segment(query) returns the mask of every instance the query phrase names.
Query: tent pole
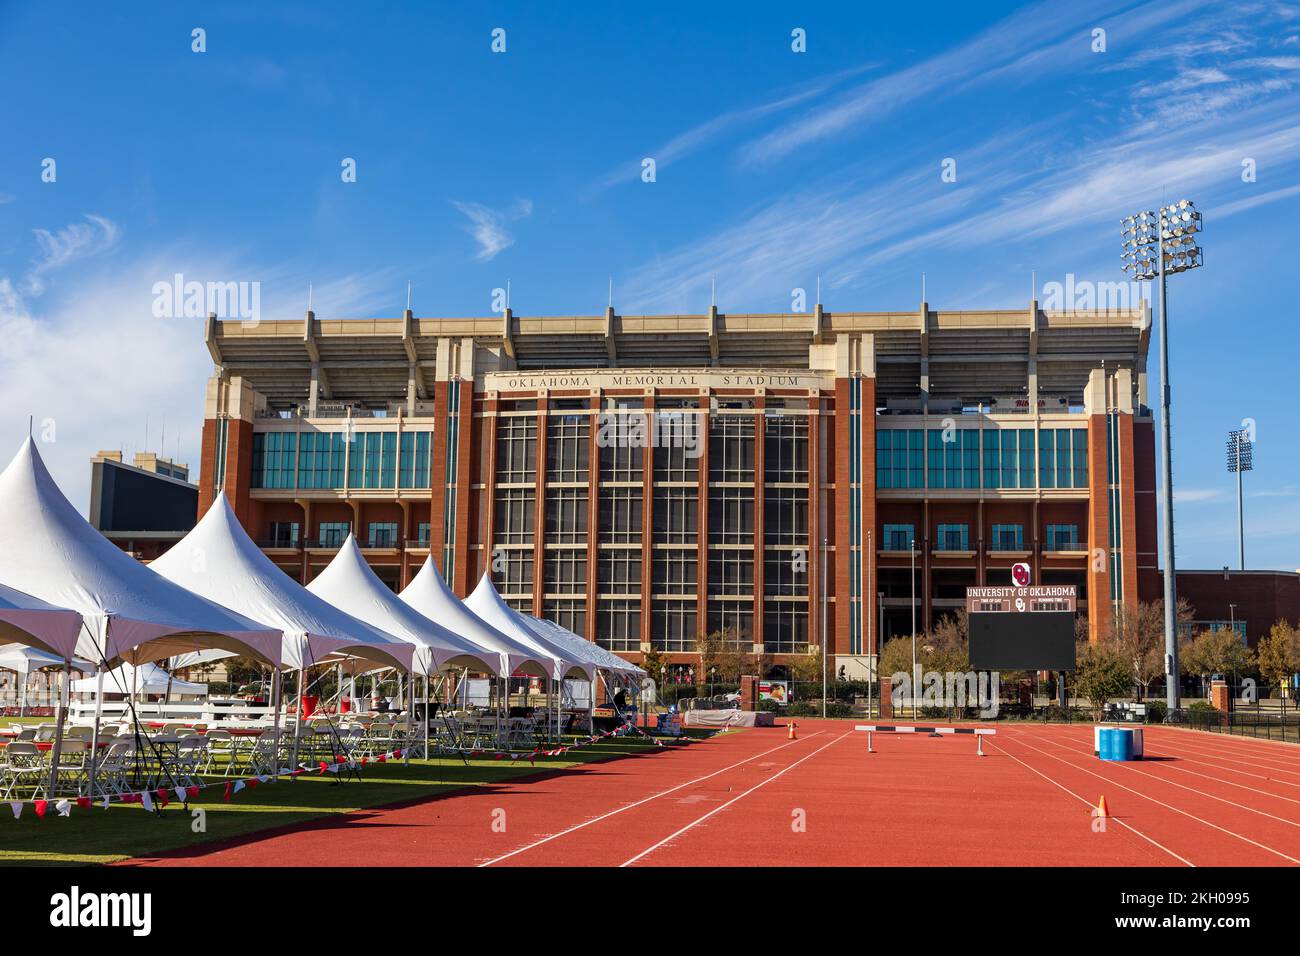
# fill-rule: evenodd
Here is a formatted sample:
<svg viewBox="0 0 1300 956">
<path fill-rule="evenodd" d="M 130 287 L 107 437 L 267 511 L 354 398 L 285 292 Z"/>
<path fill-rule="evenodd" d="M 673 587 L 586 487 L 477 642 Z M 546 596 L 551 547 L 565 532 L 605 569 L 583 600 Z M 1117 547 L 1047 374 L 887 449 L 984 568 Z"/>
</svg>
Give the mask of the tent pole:
<svg viewBox="0 0 1300 956">
<path fill-rule="evenodd" d="M 409 765 L 410 759 L 411 739 L 413 732 L 414 683 L 412 673 L 408 671 L 406 672 L 408 696 L 406 710 L 406 745 L 403 749 L 403 765 Z"/>
<path fill-rule="evenodd" d="M 100 728 L 102 712 L 104 671 L 102 662 L 96 667 L 96 699 L 91 751 L 89 757 L 90 764 L 88 794 L 93 799 L 95 795 L 96 767 L 99 748 Z"/>
<path fill-rule="evenodd" d="M 271 692 L 273 704 L 273 741 L 274 755 L 273 780 L 278 782 L 281 760 L 280 752 L 281 728 L 281 712 L 282 682 L 280 669 L 277 665 L 272 671 L 271 684 Z"/>
<path fill-rule="evenodd" d="M 62 739 L 66 722 L 67 698 L 69 687 L 71 665 L 70 661 L 65 661 L 59 694 L 56 723 L 56 731 L 51 750 L 51 766 L 47 797 L 51 798 L 57 793 L 58 775 L 58 770 L 61 759 L 61 749 Z"/>
<path fill-rule="evenodd" d="M 429 750 L 429 725 L 431 697 L 430 696 L 430 681 L 427 672 L 424 678 L 424 701 L 425 703 L 423 717 L 423 756 L 427 761 L 430 757 Z"/>
<path fill-rule="evenodd" d="M 594 735 L 594 715 L 595 703 L 594 703 L 596 683 L 596 679 L 599 675 L 599 671 L 593 671 L 593 680 L 589 683 L 588 720 L 588 735 Z"/>
<path fill-rule="evenodd" d="M 292 761 L 293 765 L 291 769 L 295 770 L 299 769 L 299 755 L 301 727 L 303 718 L 302 713 L 303 708 L 302 704 L 304 691 L 303 678 L 305 667 L 301 666 L 298 670 L 296 716 L 292 746 Z"/>
</svg>

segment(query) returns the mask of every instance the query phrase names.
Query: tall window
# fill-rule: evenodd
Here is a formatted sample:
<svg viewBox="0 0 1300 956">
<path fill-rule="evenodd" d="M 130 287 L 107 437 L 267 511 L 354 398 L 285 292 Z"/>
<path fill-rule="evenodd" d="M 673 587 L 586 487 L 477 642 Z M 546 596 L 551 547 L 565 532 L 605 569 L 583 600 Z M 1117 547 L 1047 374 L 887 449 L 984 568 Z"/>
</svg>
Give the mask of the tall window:
<svg viewBox="0 0 1300 956">
<path fill-rule="evenodd" d="M 1035 472 L 1034 433 L 1032 429 L 1006 429 L 987 429 L 983 430 L 984 482 L 985 487 L 1009 489 L 1035 487 Z"/>
<path fill-rule="evenodd" d="M 400 437 L 399 466 L 399 486 L 403 488 L 431 488 L 430 471 L 430 454 L 432 433 L 428 431 L 404 431 Z"/>
<path fill-rule="evenodd" d="M 694 652 L 697 635 L 697 612 L 695 600 L 663 600 L 652 602 L 652 644 L 658 650 L 672 652 Z"/>
<path fill-rule="evenodd" d="M 601 646 L 615 652 L 626 651 L 637 652 L 641 650 L 641 619 L 642 615 L 640 599 L 610 599 L 602 598 L 597 601 L 596 641 Z"/>
<path fill-rule="evenodd" d="M 530 483 L 535 481 L 537 470 L 536 446 L 537 442 L 537 425 L 535 417 L 503 416 L 498 419 L 496 431 L 496 470 L 498 483 Z"/>
<path fill-rule="evenodd" d="M 807 545 L 809 532 L 809 512 L 808 493 L 806 488 L 793 488 L 780 487 L 766 489 L 764 499 L 764 536 L 767 544 Z"/>
<path fill-rule="evenodd" d="M 589 427 L 587 416 L 553 416 L 549 419 L 546 439 L 547 451 L 547 482 L 586 482 L 588 478 L 588 449 Z"/>
<path fill-rule="evenodd" d="M 754 540 L 754 490 L 752 486 L 724 486 L 710 487 L 708 514 L 710 544 L 729 544 L 752 545 Z"/>
<path fill-rule="evenodd" d="M 292 489 L 295 485 L 296 433 L 275 431 L 254 433 L 253 444 L 251 486 L 255 488 L 278 489 Z"/>
<path fill-rule="evenodd" d="M 602 483 L 617 481 L 641 483 L 644 478 L 644 414 L 639 412 L 607 412 L 598 426 L 597 438 L 599 446 L 600 467 Z"/>
<path fill-rule="evenodd" d="M 609 548 L 600 550 L 598 558 L 598 591 L 602 594 L 640 595 L 642 589 L 642 554 L 639 549 L 625 548 Z"/>
<path fill-rule="evenodd" d="M 1022 524 L 993 524 L 989 550 L 996 551 L 1024 551 L 1024 529 Z"/>
<path fill-rule="evenodd" d="M 693 595 L 697 592 L 698 572 L 698 559 L 695 550 L 675 549 L 658 549 L 653 554 L 652 581 L 652 592 L 656 594 Z"/>
<path fill-rule="evenodd" d="M 395 432 L 362 431 L 353 433 L 349 461 L 349 484 L 351 488 L 379 489 L 395 487 L 396 478 L 397 436 Z"/>
<path fill-rule="evenodd" d="M 975 429 L 940 430 L 931 428 L 927 433 L 928 463 L 928 488 L 980 488 L 979 459 L 979 431 Z"/>
<path fill-rule="evenodd" d="M 876 432 L 877 484 L 881 489 L 924 488 L 923 449 L 923 432 L 918 429 L 883 429 Z"/>
<path fill-rule="evenodd" d="M 640 543 L 642 539 L 643 497 L 641 487 L 612 487 L 601 487 L 599 498 L 599 540 L 604 543 Z"/>
<path fill-rule="evenodd" d="M 769 596 L 806 596 L 808 592 L 808 564 L 807 553 L 801 549 L 785 549 L 781 550 L 768 550 L 764 557 L 764 593 Z"/>
<path fill-rule="evenodd" d="M 368 548 L 393 548 L 398 546 L 398 522 L 370 522 L 368 526 Z"/>
<path fill-rule="evenodd" d="M 1042 429 L 1040 434 L 1039 467 L 1040 480 L 1043 488 L 1088 488 L 1087 432 L 1085 428 L 1073 429 Z"/>
<path fill-rule="evenodd" d="M 586 630 L 586 599 L 552 599 L 543 602 L 543 616 L 549 620 L 581 636 L 585 636 Z"/>
<path fill-rule="evenodd" d="M 765 480 L 769 482 L 792 483 L 805 483 L 809 480 L 808 463 L 809 454 L 808 421 L 807 416 L 774 416 L 765 418 Z"/>
<path fill-rule="evenodd" d="M 1079 539 L 1079 529 L 1077 524 L 1048 524 L 1046 530 L 1045 550 L 1050 551 L 1076 551 L 1081 550 Z"/>
<path fill-rule="evenodd" d="M 764 609 L 764 645 L 766 650 L 773 653 L 800 653 L 806 651 L 808 639 L 808 610 L 805 602 L 778 601 L 767 603 Z"/>
<path fill-rule="evenodd" d="M 754 478 L 755 441 L 754 436 L 754 416 L 718 415 L 710 424 L 709 480 L 713 482 L 744 482 L 752 485 Z"/>
<path fill-rule="evenodd" d="M 345 438 L 342 432 L 327 432 L 303 431 L 299 437 L 298 472 L 297 487 L 307 489 L 341 489 L 343 485 L 343 476 L 345 460 Z"/>
<path fill-rule="evenodd" d="M 969 525 L 962 523 L 945 524 L 941 523 L 937 529 L 937 535 L 936 550 L 945 551 L 969 551 Z"/>
<path fill-rule="evenodd" d="M 350 531 L 350 522 L 320 522 L 318 527 L 320 546 L 327 548 L 340 548 Z"/>
<path fill-rule="evenodd" d="M 499 490 L 497 496 L 494 535 L 497 542 L 507 544 L 532 544 L 534 540 L 536 495 L 534 488 L 505 488 Z"/>
<path fill-rule="evenodd" d="M 497 569 L 494 575 L 499 592 L 505 597 L 516 599 L 517 603 L 512 603 L 511 607 L 527 606 L 526 602 L 530 601 L 533 590 L 534 556 L 532 549 L 503 549 L 494 560 Z"/>
<path fill-rule="evenodd" d="M 267 546 L 275 548 L 297 548 L 299 539 L 299 522 L 270 522 L 270 537 Z"/>
<path fill-rule="evenodd" d="M 698 542 L 698 491 L 694 488 L 670 487 L 656 489 L 653 505 L 654 538 L 657 543 L 692 544 Z"/>
<path fill-rule="evenodd" d="M 882 549 L 888 551 L 907 551 L 913 547 L 912 543 L 914 539 L 914 524 L 885 524 L 883 529 L 882 544 Z"/>
<path fill-rule="evenodd" d="M 587 572 L 587 553 L 585 549 L 548 549 L 545 556 L 544 591 L 548 593 L 561 594 L 580 594 L 585 596 Z"/>
<path fill-rule="evenodd" d="M 588 497 L 586 488 L 548 486 L 546 490 L 546 543 L 585 543 L 587 539 L 588 519 Z"/>
</svg>

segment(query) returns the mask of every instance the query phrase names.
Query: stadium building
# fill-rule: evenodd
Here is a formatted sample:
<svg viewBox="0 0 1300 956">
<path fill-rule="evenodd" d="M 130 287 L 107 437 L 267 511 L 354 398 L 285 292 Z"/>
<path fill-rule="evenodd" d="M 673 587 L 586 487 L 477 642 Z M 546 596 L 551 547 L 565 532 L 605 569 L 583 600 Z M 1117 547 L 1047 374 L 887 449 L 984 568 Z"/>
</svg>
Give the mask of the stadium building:
<svg viewBox="0 0 1300 956">
<path fill-rule="evenodd" d="M 486 568 L 510 604 L 557 621 L 621 654 L 656 647 L 684 672 L 697 662 L 696 637 L 725 629 L 782 664 L 828 637 L 835 671 L 862 677 L 881 639 L 911 632 L 913 580 L 919 630 L 961 606 L 967 586 L 1009 583 L 1012 563 L 1029 562 L 1036 582 L 1076 584 L 1095 635 L 1107 627 L 1115 606 L 1158 597 L 1154 432 L 1147 398 L 1150 310 L 1055 312 L 1033 302 L 1018 310 L 875 312 L 764 314 L 517 316 L 510 311 L 485 318 L 394 318 L 247 322 L 207 319 L 205 339 L 216 368 L 208 383 L 200 473 L 200 510 L 223 490 L 251 535 L 285 571 L 305 584 L 322 569 L 351 530 L 378 574 L 395 589 L 404 586 L 430 553 L 458 594 L 466 594 Z"/>
</svg>

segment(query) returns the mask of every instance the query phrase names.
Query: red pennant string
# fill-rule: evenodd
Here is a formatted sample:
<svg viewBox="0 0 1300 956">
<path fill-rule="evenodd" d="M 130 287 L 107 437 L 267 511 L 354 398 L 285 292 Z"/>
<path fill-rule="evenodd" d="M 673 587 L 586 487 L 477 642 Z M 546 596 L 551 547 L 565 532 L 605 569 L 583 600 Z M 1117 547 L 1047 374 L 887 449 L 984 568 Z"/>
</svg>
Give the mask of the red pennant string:
<svg viewBox="0 0 1300 956">
<path fill-rule="evenodd" d="M 76 800 L 76 805 L 82 809 L 89 809 L 91 805 L 91 801 L 89 797 L 78 797 Z"/>
<path fill-rule="evenodd" d="M 34 802 L 34 810 L 38 817 L 43 819 L 46 816 L 48 804 L 47 800 L 43 799 L 39 799 Z"/>
<path fill-rule="evenodd" d="M 200 788 L 197 786 L 191 786 L 186 789 L 187 796 L 190 798 L 198 798 Z"/>
<path fill-rule="evenodd" d="M 225 785 L 223 800 L 229 802 L 231 798 L 233 783 L 232 781 L 227 781 Z"/>
<path fill-rule="evenodd" d="M 168 805 L 169 799 L 169 791 L 165 788 L 159 788 L 156 792 L 158 800 L 162 808 L 164 808 Z"/>
</svg>

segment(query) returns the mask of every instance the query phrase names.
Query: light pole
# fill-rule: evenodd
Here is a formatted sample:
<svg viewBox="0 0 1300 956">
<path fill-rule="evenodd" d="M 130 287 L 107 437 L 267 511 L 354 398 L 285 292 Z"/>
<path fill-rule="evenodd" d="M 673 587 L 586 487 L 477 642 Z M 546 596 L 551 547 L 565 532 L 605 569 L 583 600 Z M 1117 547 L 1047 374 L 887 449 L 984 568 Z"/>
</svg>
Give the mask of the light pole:
<svg viewBox="0 0 1300 956">
<path fill-rule="evenodd" d="M 827 630 L 827 570 L 828 542 L 827 538 L 823 536 L 821 562 L 821 570 L 822 574 L 821 591 L 822 672 L 822 717 L 827 718 L 827 673 L 829 645 Z"/>
<path fill-rule="evenodd" d="M 1167 276 L 1200 267 L 1203 263 L 1202 249 L 1197 245 L 1196 234 L 1201 230 L 1201 216 L 1190 199 L 1160 207 L 1159 212 L 1143 211 L 1121 220 L 1123 270 L 1137 280 L 1158 279 L 1158 308 L 1160 351 L 1161 460 L 1164 566 L 1164 587 L 1166 702 L 1171 713 L 1179 708 L 1179 671 L 1176 626 L 1176 601 L 1171 448 L 1170 393 L 1166 291 Z"/>
<path fill-rule="evenodd" d="M 908 540 L 911 565 L 910 577 L 911 589 L 911 626 L 912 648 L 912 678 L 911 682 L 913 719 L 917 718 L 917 707 L 916 686 L 919 676 L 917 672 L 916 637 L 916 606 L 915 573 L 915 557 L 914 536 Z"/>
<path fill-rule="evenodd" d="M 1239 569 L 1245 571 L 1244 550 L 1243 487 L 1242 473 L 1253 470 L 1253 444 L 1249 438 L 1248 430 L 1243 428 L 1229 431 L 1227 445 L 1227 469 L 1229 473 L 1235 473 L 1237 478 L 1237 507 L 1239 550 Z"/>
</svg>

